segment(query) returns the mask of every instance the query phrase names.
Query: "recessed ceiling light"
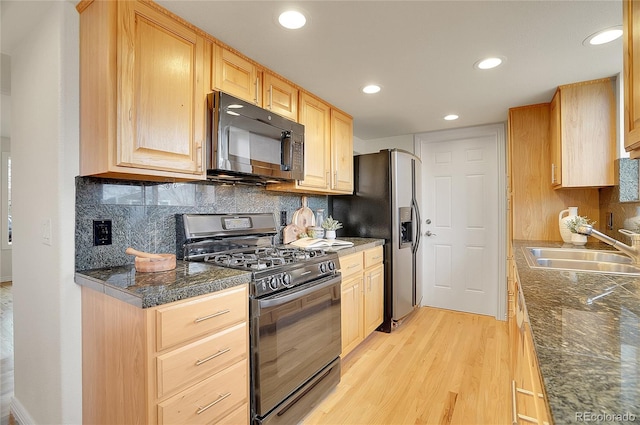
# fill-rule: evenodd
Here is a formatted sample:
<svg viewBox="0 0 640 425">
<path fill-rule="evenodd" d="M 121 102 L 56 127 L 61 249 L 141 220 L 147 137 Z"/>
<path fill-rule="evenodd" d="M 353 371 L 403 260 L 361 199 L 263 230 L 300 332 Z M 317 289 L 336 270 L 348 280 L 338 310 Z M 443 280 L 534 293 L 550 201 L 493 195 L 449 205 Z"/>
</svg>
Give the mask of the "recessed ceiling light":
<svg viewBox="0 0 640 425">
<path fill-rule="evenodd" d="M 457 115 L 453 114 L 449 114 L 444 117 L 444 120 L 451 121 L 456 120 L 460 117 Z"/>
<path fill-rule="evenodd" d="M 584 45 L 599 45 L 608 43 L 613 41 L 621 37 L 623 32 L 621 26 L 615 26 L 597 32 L 593 34 L 586 38 L 583 42 Z"/>
<path fill-rule="evenodd" d="M 368 85 L 362 88 L 362 92 L 368 94 L 374 94 L 380 92 L 381 88 L 379 85 L 371 84 L 373 85 Z"/>
<path fill-rule="evenodd" d="M 306 18 L 301 12 L 293 10 L 289 10 L 284 12 L 280 14 L 278 20 L 280 24 L 284 27 L 288 29 L 298 29 L 302 27 L 306 24 Z"/>
<path fill-rule="evenodd" d="M 503 58 L 497 57 L 489 57 L 491 58 L 487 58 L 480 60 L 474 64 L 475 68 L 483 70 L 495 68 L 503 63 Z"/>
</svg>

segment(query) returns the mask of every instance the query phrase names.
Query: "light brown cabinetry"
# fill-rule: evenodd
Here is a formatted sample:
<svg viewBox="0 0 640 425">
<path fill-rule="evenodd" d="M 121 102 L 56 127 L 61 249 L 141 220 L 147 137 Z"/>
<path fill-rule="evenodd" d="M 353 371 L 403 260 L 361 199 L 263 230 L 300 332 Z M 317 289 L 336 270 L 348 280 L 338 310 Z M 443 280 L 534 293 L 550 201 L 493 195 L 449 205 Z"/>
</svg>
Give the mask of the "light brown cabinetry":
<svg viewBox="0 0 640 425">
<path fill-rule="evenodd" d="M 263 107 L 268 110 L 294 121 L 298 122 L 298 106 L 299 90 L 294 86 L 286 81 L 267 71 L 263 71 L 263 82 L 262 91 Z"/>
<path fill-rule="evenodd" d="M 550 183 L 549 165 L 551 161 L 550 137 L 550 110 L 549 103 L 512 108 L 509 111 L 508 131 L 509 145 L 509 156 L 508 160 L 510 180 L 509 202 L 512 239 L 557 241 L 561 241 L 558 223 L 558 213 L 570 206 L 579 206 L 579 214 L 587 216 L 601 223 L 606 222 L 600 217 L 600 197 L 598 188 L 577 188 L 569 190 L 555 190 Z"/>
<path fill-rule="evenodd" d="M 383 322 L 384 294 L 384 279 L 383 250 L 382 245 L 365 251 L 340 257 L 340 264 L 342 276 L 341 310 L 342 320 L 342 350 L 341 357 L 345 356 L 355 348 Z"/>
<path fill-rule="evenodd" d="M 551 184 L 556 188 L 597 187 L 611 186 L 615 185 L 614 164 L 616 157 L 616 135 L 615 78 L 607 78 L 596 80 L 559 86 L 551 102 L 550 127 L 551 159 Z"/>
<path fill-rule="evenodd" d="M 330 190 L 343 193 L 353 193 L 353 118 L 332 108 L 331 113 L 331 183 Z"/>
<path fill-rule="evenodd" d="M 626 150 L 630 152 L 632 158 L 636 158 L 640 157 L 640 3 L 632 0 L 623 0 L 623 56 L 624 76 L 623 80 L 624 88 L 624 121 L 625 125 L 624 145 Z"/>
<path fill-rule="evenodd" d="M 86 287 L 82 287 L 83 324 L 83 423 L 155 424 L 249 423 L 248 401 L 248 298 L 246 286 L 240 286 L 211 294 L 147 309 L 141 309 Z"/>
<path fill-rule="evenodd" d="M 518 281 L 517 270 L 511 269 L 509 273 L 514 273 L 510 292 L 512 292 L 511 305 L 514 311 L 510 312 L 509 320 L 512 384 L 511 392 L 512 396 L 512 415 L 514 423 L 523 424 L 551 424 L 548 405 L 545 398 L 530 327 L 528 320 L 522 292 Z"/>
<path fill-rule="evenodd" d="M 268 190 L 299 192 L 304 193 L 349 194 L 353 192 L 353 130 L 352 117 L 333 108 L 328 104 L 306 92 L 301 91 L 299 98 L 299 122 L 305 126 L 304 157 L 304 179 L 296 182 L 277 183 L 268 185 Z"/>
<path fill-rule="evenodd" d="M 205 178 L 204 161 L 204 103 L 206 91 L 205 40 L 201 35 L 159 9 L 152 3 L 136 1 L 116 2 L 93 1 L 79 3 L 80 19 L 80 175 L 154 180 L 196 180 Z"/>
<path fill-rule="evenodd" d="M 220 90 L 251 103 L 262 106 L 262 95 L 261 72 L 255 64 L 230 50 L 218 45 L 213 45 L 214 52 L 212 68 L 214 77 L 213 78 L 214 84 L 212 89 Z"/>
<path fill-rule="evenodd" d="M 329 189 L 330 181 L 330 149 L 331 113 L 330 106 L 305 92 L 301 92 L 299 106 L 300 106 L 299 117 L 299 122 L 305 126 L 304 155 L 304 179 L 297 182 L 297 186 L 311 190 L 325 191 Z"/>
</svg>

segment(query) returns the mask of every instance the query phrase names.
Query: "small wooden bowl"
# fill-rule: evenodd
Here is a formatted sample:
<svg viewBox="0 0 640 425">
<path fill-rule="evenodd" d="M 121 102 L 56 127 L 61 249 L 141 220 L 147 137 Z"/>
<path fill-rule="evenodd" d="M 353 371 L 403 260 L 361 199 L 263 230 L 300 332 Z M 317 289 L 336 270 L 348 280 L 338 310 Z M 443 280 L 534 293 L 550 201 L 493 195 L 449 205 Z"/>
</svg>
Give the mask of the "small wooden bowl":
<svg viewBox="0 0 640 425">
<path fill-rule="evenodd" d="M 172 270 L 176 268 L 176 254 L 158 254 L 161 258 L 148 258 L 136 256 L 134 262 L 135 267 L 137 272 L 143 272 L 141 273 L 152 272 L 156 272 Z"/>
</svg>

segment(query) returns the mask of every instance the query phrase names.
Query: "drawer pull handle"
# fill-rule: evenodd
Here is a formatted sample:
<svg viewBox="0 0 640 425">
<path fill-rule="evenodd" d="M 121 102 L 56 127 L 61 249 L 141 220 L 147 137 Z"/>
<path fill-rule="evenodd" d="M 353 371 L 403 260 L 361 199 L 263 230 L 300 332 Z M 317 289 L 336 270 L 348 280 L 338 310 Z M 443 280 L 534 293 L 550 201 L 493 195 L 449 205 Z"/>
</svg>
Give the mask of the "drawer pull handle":
<svg viewBox="0 0 640 425">
<path fill-rule="evenodd" d="M 382 256 L 376 256 L 371 258 L 374 260 L 377 260 L 382 258 Z"/>
<path fill-rule="evenodd" d="M 230 312 L 229 308 L 225 310 L 219 311 L 215 313 L 202 317 L 196 318 L 194 322 L 195 323 L 197 323 L 216 317 Z"/>
<path fill-rule="evenodd" d="M 232 349 L 230 348 L 226 348 L 221 350 L 220 350 L 216 353 L 205 358 L 201 360 L 199 358 L 195 363 L 195 365 L 198 366 L 224 354 L 230 351 Z"/>
<path fill-rule="evenodd" d="M 198 415 L 204 412 L 218 403 L 231 396 L 231 393 L 227 393 L 220 395 L 217 399 L 207 405 L 203 407 L 199 407 L 196 413 Z"/>
<path fill-rule="evenodd" d="M 348 265 L 347 269 L 352 269 L 358 267 L 360 267 L 360 264 L 353 264 L 349 266 Z"/>
</svg>

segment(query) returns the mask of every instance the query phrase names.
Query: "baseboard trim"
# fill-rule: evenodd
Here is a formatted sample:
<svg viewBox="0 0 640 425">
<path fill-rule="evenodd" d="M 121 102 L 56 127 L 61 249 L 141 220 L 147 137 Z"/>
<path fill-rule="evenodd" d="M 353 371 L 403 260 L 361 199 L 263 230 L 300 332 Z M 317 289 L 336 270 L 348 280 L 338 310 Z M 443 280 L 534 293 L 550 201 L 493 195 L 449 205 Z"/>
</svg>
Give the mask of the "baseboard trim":
<svg viewBox="0 0 640 425">
<path fill-rule="evenodd" d="M 10 405 L 10 411 L 16 420 L 18 424 L 23 425 L 31 425 L 36 424 L 35 420 L 31 417 L 27 411 L 17 398 L 12 397 Z"/>
</svg>

